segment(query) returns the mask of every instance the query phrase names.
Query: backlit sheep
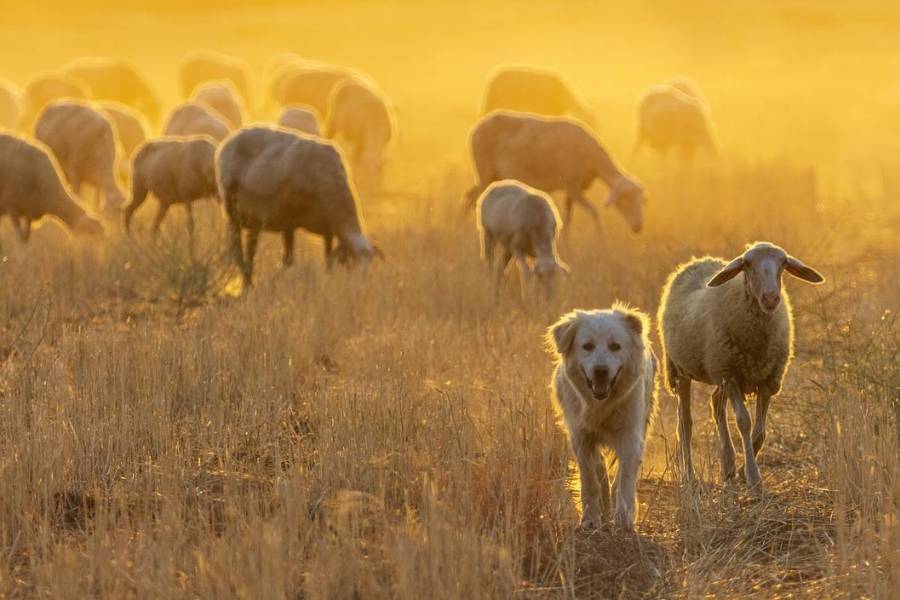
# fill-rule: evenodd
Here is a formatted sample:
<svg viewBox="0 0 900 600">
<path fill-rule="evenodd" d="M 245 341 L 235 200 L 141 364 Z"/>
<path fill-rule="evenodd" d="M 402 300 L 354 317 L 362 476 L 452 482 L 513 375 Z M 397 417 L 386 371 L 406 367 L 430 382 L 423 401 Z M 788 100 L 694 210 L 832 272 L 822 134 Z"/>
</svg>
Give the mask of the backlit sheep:
<svg viewBox="0 0 900 600">
<path fill-rule="evenodd" d="M 706 257 L 692 260 L 678 267 L 669 277 L 664 287 L 659 312 L 659 333 L 663 349 L 667 387 L 679 396 L 679 434 L 681 462 L 686 480 L 693 478 L 691 454 L 691 380 L 716 386 L 711 399 L 721 446 L 721 465 L 724 480 L 735 476 L 735 457 L 726 416 L 726 401 L 730 400 L 743 443 L 745 463 L 744 472 L 748 485 L 760 490 L 762 486 L 756 459 L 765 439 L 766 416 L 771 398 L 779 392 L 793 352 L 793 326 L 790 302 L 780 280 L 783 271 L 812 284 L 825 281 L 820 274 L 772 243 L 759 242 L 749 246 L 744 253 L 728 263 L 718 258 Z M 751 433 L 751 418 L 744 402 L 749 393 L 757 397 L 756 420 Z"/>
<path fill-rule="evenodd" d="M 87 58 L 74 61 L 63 67 L 62 72 L 85 83 L 90 90 L 90 97 L 95 100 L 103 100 L 119 102 L 135 108 L 154 122 L 158 119 L 160 110 L 160 101 L 145 78 L 141 75 L 134 64 L 122 58 L 106 57 L 102 58 Z"/>
<path fill-rule="evenodd" d="M 482 108 L 482 115 L 498 110 L 533 113 L 545 116 L 571 116 L 594 128 L 595 121 L 589 110 L 562 75 L 555 71 L 527 66 L 508 65 L 497 68 L 491 75 L 488 81 Z"/>
<path fill-rule="evenodd" d="M 205 82 L 226 80 L 231 82 L 246 102 L 250 102 L 250 89 L 248 73 L 248 67 L 245 61 L 219 53 L 208 51 L 195 51 L 186 56 L 181 65 L 179 74 L 182 93 L 185 98 L 191 97 L 197 87 Z"/>
<path fill-rule="evenodd" d="M 310 107 L 304 107 L 292 106 L 284 109 L 281 114 L 277 122 L 280 126 L 310 135 L 321 136 L 320 124 L 320 120 L 314 108 Z"/>
<path fill-rule="evenodd" d="M 169 116 L 163 128 L 164 136 L 181 136 L 208 135 L 220 143 L 228 136 L 231 130 L 227 121 L 206 105 L 198 102 L 186 102 L 177 107 Z"/>
<path fill-rule="evenodd" d="M 199 85 L 194 91 L 192 100 L 206 104 L 227 120 L 232 128 L 237 128 L 241 126 L 244 120 L 245 108 L 238 92 L 231 82 L 221 80 L 208 82 Z"/>
</svg>

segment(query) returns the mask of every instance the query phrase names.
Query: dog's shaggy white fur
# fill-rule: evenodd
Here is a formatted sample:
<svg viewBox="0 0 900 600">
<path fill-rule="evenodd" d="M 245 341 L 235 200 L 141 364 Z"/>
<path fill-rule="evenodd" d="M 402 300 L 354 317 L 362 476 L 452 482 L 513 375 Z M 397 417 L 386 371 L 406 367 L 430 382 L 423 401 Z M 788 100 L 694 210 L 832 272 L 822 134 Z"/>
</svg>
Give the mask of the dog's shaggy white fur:
<svg viewBox="0 0 900 600">
<path fill-rule="evenodd" d="M 619 462 L 613 489 L 615 500 L 614 522 L 629 532 L 634 529 L 637 478 L 643 455 L 645 438 L 655 409 L 657 363 L 648 338 L 650 324 L 648 315 L 621 304 L 615 304 L 610 310 L 574 311 L 565 315 L 547 331 L 547 343 L 557 353 L 558 362 L 551 381 L 555 400 L 561 413 L 578 466 L 581 480 L 582 526 L 588 528 L 597 527 L 609 520 L 610 492 L 606 461 L 599 448 L 612 450 Z"/>
</svg>

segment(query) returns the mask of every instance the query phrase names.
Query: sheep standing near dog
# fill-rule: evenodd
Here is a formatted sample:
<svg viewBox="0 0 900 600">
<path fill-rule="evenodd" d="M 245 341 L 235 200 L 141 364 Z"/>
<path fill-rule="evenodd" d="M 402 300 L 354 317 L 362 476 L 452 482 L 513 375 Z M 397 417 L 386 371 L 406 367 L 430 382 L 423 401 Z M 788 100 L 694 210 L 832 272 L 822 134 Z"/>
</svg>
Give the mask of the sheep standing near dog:
<svg viewBox="0 0 900 600">
<path fill-rule="evenodd" d="M 134 64 L 124 59 L 108 57 L 110 58 L 87 58 L 74 61 L 61 69 L 65 74 L 85 83 L 90 90 L 92 99 L 120 102 L 136 109 L 146 115 L 153 123 L 158 119 L 160 110 L 160 101 L 145 78 L 139 72 Z"/>
<path fill-rule="evenodd" d="M 181 89 L 184 98 L 191 97 L 197 87 L 207 82 L 224 80 L 231 82 L 246 102 L 250 103 L 250 89 L 248 73 L 248 66 L 245 61 L 222 54 L 208 51 L 195 51 L 186 56 L 182 62 L 179 74 Z"/>
<path fill-rule="evenodd" d="M 663 290 L 658 319 L 659 333 L 665 355 L 664 360 L 667 386 L 679 397 L 679 430 L 680 456 L 684 477 L 689 480 L 694 476 L 691 455 L 691 380 L 716 386 L 711 399 L 721 445 L 721 465 L 724 480 L 735 477 L 735 458 L 726 415 L 726 400 L 731 401 L 743 443 L 745 480 L 751 488 L 761 491 L 762 485 L 756 459 L 765 439 L 766 415 L 772 397 L 780 391 L 783 378 L 793 353 L 793 321 L 788 295 L 782 290 L 781 276 L 784 271 L 809 283 L 821 283 L 825 278 L 774 244 L 759 242 L 749 246 L 744 253 L 728 263 L 721 259 L 709 257 L 694 259 L 678 267 L 667 280 Z M 749 393 L 757 397 L 756 420 L 751 433 L 751 418 L 744 402 Z"/>
<path fill-rule="evenodd" d="M 164 126 L 163 130 L 164 136 L 184 136 L 207 135 L 220 142 L 230 134 L 231 129 L 227 121 L 206 105 L 198 102 L 185 102 L 172 111 Z"/>
<path fill-rule="evenodd" d="M 380 181 L 384 159 L 384 152 L 394 135 L 395 128 L 392 108 L 388 99 L 383 93 L 375 89 L 373 84 L 359 80 L 346 80 L 337 84 L 333 89 L 329 98 L 325 136 L 337 142 L 349 158 L 354 175 L 362 188 L 369 189 L 377 187 Z"/>
<path fill-rule="evenodd" d="M 18 128 L 21 115 L 21 95 L 18 89 L 12 84 L 8 82 L 0 80 L 0 130 L 4 129 L 14 131 Z"/>
<path fill-rule="evenodd" d="M 698 150 L 705 150 L 711 153 L 717 152 L 708 108 L 699 91 L 689 85 L 690 81 L 677 80 L 671 85 L 663 85 L 651 87 L 642 94 L 638 102 L 638 137 L 631 157 L 635 159 L 644 143 L 664 155 L 673 148 L 679 150 L 686 160 L 690 161 Z"/>
<path fill-rule="evenodd" d="M 320 120 L 317 113 L 313 107 L 306 107 L 292 106 L 284 109 L 278 119 L 277 123 L 281 126 L 298 132 L 316 136 L 321 136 Z"/>
<path fill-rule="evenodd" d="M 365 235 L 356 196 L 350 181 L 340 152 L 334 145 L 322 139 L 299 135 L 280 128 L 258 126 L 244 128 L 228 138 L 218 151 L 216 159 L 219 195 L 223 201 L 230 229 L 232 251 L 247 284 L 252 282 L 253 264 L 260 231 L 264 230 L 282 233 L 284 246 L 284 267 L 293 263 L 294 231 L 301 228 L 324 238 L 326 265 L 330 268 L 334 260 L 367 263 L 380 252 Z M 245 253 L 241 241 L 241 229 L 248 229 Z"/>
<path fill-rule="evenodd" d="M 556 276 L 560 271 L 568 275 L 568 267 L 558 259 L 556 244 L 559 228 L 558 212 L 549 195 L 515 181 L 502 181 L 491 184 L 478 201 L 477 214 L 483 258 L 493 279 L 496 294 L 509 261 L 514 257 L 520 271 L 523 298 L 532 277 L 536 277 L 546 297 L 552 296 Z M 502 247 L 502 253 L 495 267 L 494 258 L 496 243 Z M 533 269 L 528 263 L 529 258 L 534 260 Z"/>
<path fill-rule="evenodd" d="M 515 179 L 548 193 L 561 190 L 566 193 L 564 227 L 570 227 L 573 204 L 579 204 L 589 212 L 599 228 L 599 215 L 584 194 L 596 179 L 602 180 L 609 188 L 606 206 L 616 208 L 636 233 L 642 229 L 644 196 L 642 185 L 623 171 L 593 135 L 580 124 L 568 119 L 546 118 L 533 115 L 500 111 L 489 115 L 478 122 L 470 135 L 470 145 L 478 181 L 466 194 L 466 204 L 473 208 L 484 189 L 492 182 L 505 179 Z"/>
<path fill-rule="evenodd" d="M 498 68 L 490 77 L 487 85 L 481 114 L 485 115 L 498 110 L 524 112 L 553 117 L 570 116 L 583 122 L 591 127 L 595 127 L 595 120 L 583 101 L 561 74 L 551 70 L 532 67 L 511 65 Z"/>
<path fill-rule="evenodd" d="M 0 134 L 0 216 L 6 215 L 11 219 L 17 235 L 23 243 L 28 241 L 33 223 L 47 216 L 59 219 L 74 233 L 81 234 L 100 235 L 104 231 L 99 222 L 87 214 L 75 200 L 61 178 L 60 170 L 48 150 L 40 144 L 30 142 L 12 135 Z"/>
<path fill-rule="evenodd" d="M 646 314 L 617 303 L 611 310 L 575 311 L 564 316 L 547 332 L 547 344 L 557 355 L 557 363 L 552 378 L 554 396 L 578 466 L 581 483 L 582 527 L 589 528 L 601 526 L 608 521 L 611 508 L 609 481 L 606 460 L 599 449 L 610 449 L 615 455 L 619 466 L 613 491 L 615 495 L 614 522 L 627 531 L 635 529 L 636 485 L 644 450 L 645 441 L 655 409 L 657 361 L 652 352 L 649 339 L 650 322 Z"/>
<path fill-rule="evenodd" d="M 22 107 L 19 128 L 24 131 L 31 131 L 37 116 L 46 105 L 54 101 L 62 99 L 88 99 L 91 93 L 90 88 L 80 80 L 65 74 L 53 74 L 45 73 L 36 76 L 28 82 L 24 90 L 22 98 Z"/>
<path fill-rule="evenodd" d="M 206 104 L 227 120 L 232 129 L 240 127 L 243 123 L 245 111 L 242 99 L 232 83 L 228 81 L 214 81 L 201 84 L 193 91 L 192 100 Z"/>
<path fill-rule="evenodd" d="M 164 138 L 149 141 L 140 147 L 134 156 L 132 170 L 132 193 L 131 200 L 124 210 L 124 230 L 129 231 L 133 214 L 151 193 L 157 198 L 159 205 L 152 227 L 153 234 L 158 233 L 162 222 L 171 206 L 179 203 L 186 208 L 188 233 L 193 239 L 194 225 L 192 206 L 194 201 L 206 198 L 216 198 L 218 194 L 215 167 L 216 141 L 206 135 L 190 138 Z"/>
<path fill-rule="evenodd" d="M 51 103 L 40 114 L 35 125 L 35 138 L 43 142 L 53 151 L 68 181 L 77 194 L 82 197 L 82 186 L 86 183 L 94 187 L 103 199 L 103 211 L 111 215 L 117 213 L 125 201 L 125 194 L 120 188 L 116 177 L 118 155 L 114 127 L 108 118 L 92 105 L 84 102 L 64 100 Z"/>
</svg>

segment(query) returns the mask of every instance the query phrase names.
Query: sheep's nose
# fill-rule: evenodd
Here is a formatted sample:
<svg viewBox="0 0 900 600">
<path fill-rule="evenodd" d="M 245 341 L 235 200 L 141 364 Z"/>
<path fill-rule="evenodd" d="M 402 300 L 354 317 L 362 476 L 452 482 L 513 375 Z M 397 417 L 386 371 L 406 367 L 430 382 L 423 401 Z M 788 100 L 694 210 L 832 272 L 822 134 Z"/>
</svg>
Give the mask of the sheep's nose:
<svg viewBox="0 0 900 600">
<path fill-rule="evenodd" d="M 774 293 L 766 293 L 762 295 L 762 302 L 765 308 L 769 310 L 774 310 L 779 305 L 780 301 L 780 294 L 776 292 Z"/>
<path fill-rule="evenodd" d="M 636 224 L 632 226 L 633 233 L 635 233 L 636 234 L 641 232 L 642 230 L 642 224 Z"/>
</svg>

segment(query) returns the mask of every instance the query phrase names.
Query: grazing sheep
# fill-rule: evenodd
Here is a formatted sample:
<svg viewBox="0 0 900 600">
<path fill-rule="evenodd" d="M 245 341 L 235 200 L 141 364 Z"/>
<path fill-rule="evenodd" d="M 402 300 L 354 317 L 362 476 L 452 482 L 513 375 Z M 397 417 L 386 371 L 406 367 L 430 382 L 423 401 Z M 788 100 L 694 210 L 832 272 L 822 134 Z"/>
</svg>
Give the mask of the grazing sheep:
<svg viewBox="0 0 900 600">
<path fill-rule="evenodd" d="M 193 239 L 194 225 L 192 203 L 196 200 L 218 196 L 215 169 L 216 141 L 207 136 L 156 139 L 143 144 L 134 155 L 132 170 L 132 197 L 124 212 L 125 231 L 129 231 L 131 219 L 134 213 L 151 193 L 158 199 L 159 206 L 152 228 L 154 234 L 158 232 L 162 221 L 173 204 L 181 204 L 185 207 L 189 234 Z"/>
<path fill-rule="evenodd" d="M 180 80 L 183 97 L 191 97 L 197 87 L 205 82 L 226 80 L 231 82 L 246 102 L 250 102 L 250 90 L 247 63 L 242 60 L 214 52 L 208 51 L 195 51 L 186 56 L 180 67 Z"/>
<path fill-rule="evenodd" d="M 506 180 L 491 184 L 478 200 L 477 212 L 483 257 L 494 280 L 496 294 L 509 261 L 514 257 L 520 270 L 523 298 L 532 275 L 536 275 L 546 297 L 551 297 L 557 272 L 568 274 L 568 267 L 558 259 L 556 243 L 559 226 L 559 217 L 550 195 L 515 181 Z M 494 268 L 494 246 L 498 243 L 502 246 L 503 252 L 498 264 Z M 528 264 L 528 258 L 534 259 L 534 268 Z"/>
<path fill-rule="evenodd" d="M 177 107 L 171 114 L 165 123 L 163 131 L 165 136 L 181 136 L 208 135 L 220 143 L 230 134 L 231 129 L 225 119 L 206 105 L 198 102 L 186 102 Z"/>
<path fill-rule="evenodd" d="M 130 159 L 134 152 L 147 138 L 147 133 L 149 125 L 144 117 L 137 111 L 123 104 L 114 102 L 98 102 L 99 107 L 115 126 L 117 137 L 126 159 Z"/>
<path fill-rule="evenodd" d="M 680 266 L 669 276 L 663 290 L 658 319 L 660 337 L 665 356 L 664 360 L 667 386 L 679 397 L 679 433 L 681 461 L 686 479 L 693 479 L 691 452 L 691 380 L 716 386 L 711 399 L 721 445 L 721 465 L 724 480 L 735 476 L 735 457 L 726 416 L 726 400 L 731 402 L 743 442 L 745 463 L 744 470 L 748 485 L 761 491 L 761 481 L 756 460 L 765 438 L 766 415 L 771 398 L 781 390 L 783 377 L 793 354 L 793 324 L 789 299 L 782 289 L 781 276 L 783 271 L 812 284 L 825 281 L 820 274 L 768 241 L 749 245 L 744 253 L 728 263 L 716 257 L 696 258 Z M 756 421 L 751 434 L 751 419 L 744 402 L 749 393 L 757 397 Z"/>
<path fill-rule="evenodd" d="M 328 116 L 328 103 L 333 88 L 342 81 L 355 79 L 357 75 L 349 69 L 321 63 L 303 62 L 294 63 L 287 67 L 276 77 L 272 90 L 272 98 L 281 106 L 304 104 L 312 106 L 327 120 Z"/>
<path fill-rule="evenodd" d="M 657 363 L 649 341 L 650 320 L 644 313 L 617 303 L 610 310 L 574 311 L 564 316 L 549 329 L 546 337 L 548 347 L 555 351 L 557 359 L 552 381 L 555 404 L 561 414 L 578 467 L 581 483 L 582 527 L 593 528 L 608 522 L 611 505 L 606 459 L 597 447 L 611 450 L 619 463 L 613 491 L 615 498 L 614 523 L 629 532 L 634 529 L 636 501 L 636 485 L 644 450 L 646 436 L 656 407 Z"/>
<path fill-rule="evenodd" d="M 573 205 L 577 203 L 587 209 L 599 227 L 599 218 L 596 210 L 583 194 L 598 177 L 610 188 L 606 205 L 617 209 L 636 233 L 642 229 L 644 194 L 642 185 L 622 170 L 593 135 L 579 123 L 568 119 L 548 118 L 527 114 L 499 111 L 482 118 L 475 126 L 470 137 L 470 146 L 479 183 L 467 192 L 467 205 L 473 207 L 481 193 L 491 182 L 506 179 L 515 179 L 548 193 L 559 190 L 566 192 L 565 228 L 570 226 Z"/>
<path fill-rule="evenodd" d="M 359 261 L 366 264 L 380 252 L 365 235 L 359 214 L 357 198 L 349 179 L 340 152 L 333 144 L 321 139 L 296 134 L 282 129 L 256 126 L 242 129 L 226 140 L 217 153 L 217 172 L 219 191 L 230 225 L 232 251 L 247 284 L 251 284 L 254 258 L 259 235 L 262 230 L 279 232 L 283 234 L 285 268 L 293 263 L 294 229 L 301 228 L 324 238 L 326 265 L 330 268 L 335 258 L 343 263 Z M 245 255 L 241 242 L 241 229 L 249 229 Z M 333 248 L 333 239 L 337 237 L 337 247 Z"/>
<path fill-rule="evenodd" d="M 221 80 L 200 84 L 194 91 L 192 100 L 206 104 L 227 120 L 232 129 L 242 126 L 245 111 L 242 100 L 234 86 L 230 81 Z"/>
<path fill-rule="evenodd" d="M 642 94 L 638 103 L 638 138 L 632 154 L 632 159 L 636 158 L 644 143 L 664 155 L 672 148 L 677 148 L 686 160 L 690 161 L 697 150 L 706 150 L 712 153 L 716 151 L 708 109 L 703 101 L 671 85 L 653 86 Z"/>
<path fill-rule="evenodd" d="M 311 107 L 302 107 L 292 106 L 284 109 L 281 114 L 277 122 L 280 126 L 303 133 L 316 136 L 320 136 L 321 132 L 319 124 L 320 120 L 316 110 Z"/>
<path fill-rule="evenodd" d="M 94 187 L 103 198 L 103 210 L 109 214 L 115 214 L 125 202 L 125 197 L 116 179 L 117 167 L 117 149 L 114 126 L 106 116 L 91 104 L 74 100 L 60 100 L 47 105 L 40 114 L 35 125 L 35 137 L 47 145 L 54 153 L 69 183 L 78 195 L 82 197 L 82 184 L 87 183 Z"/>
<path fill-rule="evenodd" d="M 90 90 L 92 99 L 114 101 L 133 107 L 149 117 L 151 121 L 156 122 L 159 116 L 160 102 L 147 81 L 138 71 L 134 64 L 122 58 L 106 57 L 108 58 L 87 58 L 74 61 L 63 68 L 64 73 L 85 83 Z"/>
<path fill-rule="evenodd" d="M 709 106 L 707 101 L 698 84 L 693 80 L 685 76 L 674 76 L 668 82 L 669 85 L 688 95 L 693 97 L 707 107 Z"/>
<path fill-rule="evenodd" d="M 325 131 L 326 137 L 337 141 L 348 156 L 358 182 L 367 189 L 377 187 L 382 171 L 385 148 L 393 137 L 395 128 L 393 114 L 389 101 L 385 95 L 366 82 L 348 79 L 339 83 L 333 88 L 329 102 L 328 114 Z"/>
<path fill-rule="evenodd" d="M 0 80 L 0 129 L 5 129 L 13 131 L 17 129 L 19 125 L 21 114 L 21 95 L 18 89 L 12 84 L 8 82 Z"/>
<path fill-rule="evenodd" d="M 9 216 L 20 240 L 24 243 L 28 241 L 33 222 L 47 216 L 59 219 L 72 231 L 79 234 L 103 234 L 103 229 L 99 222 L 90 216 L 81 208 L 63 182 L 58 165 L 49 152 L 42 144 L 29 142 L 13 135 L 0 134 L 0 216 Z"/>
<path fill-rule="evenodd" d="M 555 71 L 525 66 L 501 66 L 490 75 L 487 85 L 481 114 L 485 115 L 497 110 L 532 113 L 549 117 L 570 116 L 580 120 L 591 127 L 595 127 L 595 121 L 589 110 L 562 75 Z"/>
<path fill-rule="evenodd" d="M 42 74 L 35 77 L 26 85 L 23 95 L 20 123 L 20 129 L 24 131 L 32 131 L 34 121 L 40 111 L 50 102 L 61 99 L 86 99 L 90 97 L 91 92 L 89 87 L 78 79 L 64 74 Z"/>
</svg>

